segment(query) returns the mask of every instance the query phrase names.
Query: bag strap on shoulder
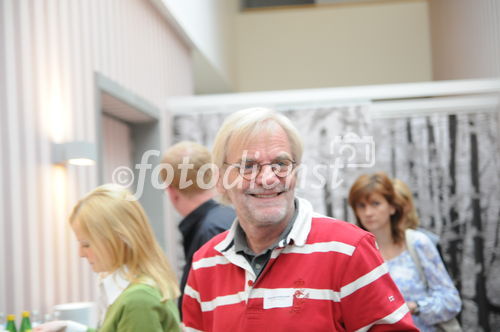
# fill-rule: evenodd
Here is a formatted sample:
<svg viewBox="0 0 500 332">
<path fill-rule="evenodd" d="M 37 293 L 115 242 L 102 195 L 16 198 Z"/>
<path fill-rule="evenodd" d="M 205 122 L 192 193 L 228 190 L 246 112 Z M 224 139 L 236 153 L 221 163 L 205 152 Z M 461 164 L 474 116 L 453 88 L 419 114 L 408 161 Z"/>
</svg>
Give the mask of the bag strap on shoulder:
<svg viewBox="0 0 500 332">
<path fill-rule="evenodd" d="M 415 238 L 415 233 L 416 231 L 412 229 L 406 229 L 405 234 L 405 238 L 407 249 L 409 253 L 417 268 L 418 273 L 426 288 L 428 288 L 427 277 L 426 279 L 425 274 L 422 267 L 420 259 L 416 251 L 414 246 Z"/>
</svg>

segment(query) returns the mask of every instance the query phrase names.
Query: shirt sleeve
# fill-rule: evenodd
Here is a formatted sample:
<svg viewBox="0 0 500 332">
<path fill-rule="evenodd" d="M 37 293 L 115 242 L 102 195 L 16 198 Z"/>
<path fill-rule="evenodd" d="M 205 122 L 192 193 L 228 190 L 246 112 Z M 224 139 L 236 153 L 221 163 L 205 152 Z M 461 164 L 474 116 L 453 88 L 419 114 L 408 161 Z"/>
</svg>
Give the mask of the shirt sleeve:
<svg viewBox="0 0 500 332">
<path fill-rule="evenodd" d="M 434 244 L 424 236 L 419 236 L 414 243 L 415 250 L 419 257 L 428 285 L 428 290 L 424 298 L 417 301 L 420 308 L 420 312 L 419 316 L 426 324 L 433 325 L 439 322 L 448 320 L 456 316 L 461 311 L 461 301 L 458 291 L 454 285 Z"/>
<path fill-rule="evenodd" d="M 153 296 L 138 296 L 126 304 L 117 325 L 117 331 L 124 332 L 134 332 L 138 331 L 145 332 L 154 332 L 166 330 L 171 331 L 180 331 L 180 328 L 178 320 L 174 311 L 177 310 L 175 304 L 169 300 L 166 306 L 159 302 L 158 299 Z"/>
<path fill-rule="evenodd" d="M 418 331 L 413 322 L 408 306 L 396 285 L 388 273 L 388 269 L 381 256 L 376 246 L 374 236 L 367 233 L 358 243 L 343 273 L 340 291 L 340 300 L 344 325 L 347 331 L 354 331 L 358 330 L 367 331 Z"/>
</svg>

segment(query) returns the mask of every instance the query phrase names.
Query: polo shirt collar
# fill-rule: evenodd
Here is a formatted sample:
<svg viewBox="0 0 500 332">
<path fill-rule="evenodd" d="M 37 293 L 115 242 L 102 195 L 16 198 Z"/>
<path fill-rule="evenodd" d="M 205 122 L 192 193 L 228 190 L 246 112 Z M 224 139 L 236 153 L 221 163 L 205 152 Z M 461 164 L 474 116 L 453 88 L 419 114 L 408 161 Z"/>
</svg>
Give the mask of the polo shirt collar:
<svg viewBox="0 0 500 332">
<path fill-rule="evenodd" d="M 253 256 L 263 254 L 261 253 L 255 253 L 249 248 L 247 240 L 244 232 L 242 228 L 238 222 L 235 232 L 233 241 L 234 245 L 234 248 L 237 253 L 242 252 L 248 255 L 252 255 Z M 283 247 L 290 242 L 288 242 L 287 238 L 292 228 L 294 223 L 297 216 L 298 206 L 297 199 L 294 202 L 294 212 L 291 219 L 283 231 L 280 235 L 277 241 L 263 251 L 264 253 L 277 247 Z"/>
<path fill-rule="evenodd" d="M 293 240 L 294 245 L 300 247 L 305 245 L 308 236 L 311 229 L 312 219 L 314 214 L 311 203 L 304 199 L 298 197 L 296 198 L 297 204 L 297 217 L 292 229 L 289 234 L 287 238 L 287 243 L 290 243 L 291 240 Z"/>
<path fill-rule="evenodd" d="M 312 206 L 307 200 L 297 197 L 295 198 L 296 216 L 292 227 L 284 243 L 282 239 L 277 246 L 283 247 L 288 244 L 292 243 L 297 246 L 301 246 L 305 245 L 308 236 L 311 228 L 312 218 L 313 215 Z M 237 229 L 239 226 L 239 222 L 234 222 L 224 240 L 215 246 L 216 250 L 222 253 L 232 248 L 234 249 L 234 240 Z"/>
</svg>

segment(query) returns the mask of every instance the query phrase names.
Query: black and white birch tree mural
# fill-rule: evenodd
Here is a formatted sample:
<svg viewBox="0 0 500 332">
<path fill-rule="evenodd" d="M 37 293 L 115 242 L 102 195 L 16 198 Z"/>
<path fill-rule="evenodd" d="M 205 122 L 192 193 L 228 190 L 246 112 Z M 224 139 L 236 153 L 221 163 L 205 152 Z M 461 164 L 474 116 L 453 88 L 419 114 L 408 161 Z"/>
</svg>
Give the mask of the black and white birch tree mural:
<svg viewBox="0 0 500 332">
<path fill-rule="evenodd" d="M 447 267 L 461 293 L 464 304 L 461 317 L 465 330 L 484 331 L 500 331 L 500 283 L 499 236 L 500 214 L 500 170 L 498 116 L 494 110 L 485 110 L 467 114 L 437 115 L 403 119 L 377 120 L 373 121 L 373 130 L 377 144 L 377 169 L 389 169 L 392 175 L 405 181 L 414 189 L 417 206 L 422 225 L 440 235 Z"/>
<path fill-rule="evenodd" d="M 460 317 L 465 331 L 500 331 L 500 129 L 498 110 L 485 109 L 453 114 L 437 113 L 433 115 L 369 119 L 369 105 L 357 105 L 312 109 L 299 109 L 283 111 L 297 126 L 303 137 L 305 149 L 297 194 L 311 201 L 317 212 L 353 222 L 353 214 L 347 204 L 347 196 L 350 186 L 360 174 L 383 171 L 406 182 L 413 189 L 422 226 L 439 235 L 447 268 L 461 294 L 463 307 Z M 194 140 L 210 147 L 217 131 L 227 113 L 181 115 L 175 118 L 175 140 Z M 375 149 L 371 156 L 370 143 Z"/>
</svg>

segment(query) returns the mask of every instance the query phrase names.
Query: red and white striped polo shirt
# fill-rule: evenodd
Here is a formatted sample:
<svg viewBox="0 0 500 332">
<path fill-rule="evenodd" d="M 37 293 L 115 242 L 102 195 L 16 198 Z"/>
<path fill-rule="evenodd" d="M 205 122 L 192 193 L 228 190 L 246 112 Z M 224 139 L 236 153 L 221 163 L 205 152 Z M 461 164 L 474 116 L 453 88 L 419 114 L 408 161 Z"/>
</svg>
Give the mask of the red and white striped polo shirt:
<svg viewBox="0 0 500 332">
<path fill-rule="evenodd" d="M 376 246 L 374 236 L 349 223 L 314 214 L 310 203 L 298 198 L 298 214 L 293 227 L 285 243 L 274 250 L 269 262 L 257 280 L 251 266 L 243 256 L 236 253 L 232 244 L 236 224 L 229 230 L 216 236 L 195 253 L 183 300 L 183 317 L 187 331 L 360 331 L 418 331 L 414 326 L 407 306 L 397 287 L 392 280 Z"/>
</svg>

